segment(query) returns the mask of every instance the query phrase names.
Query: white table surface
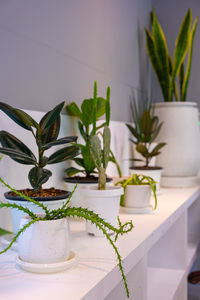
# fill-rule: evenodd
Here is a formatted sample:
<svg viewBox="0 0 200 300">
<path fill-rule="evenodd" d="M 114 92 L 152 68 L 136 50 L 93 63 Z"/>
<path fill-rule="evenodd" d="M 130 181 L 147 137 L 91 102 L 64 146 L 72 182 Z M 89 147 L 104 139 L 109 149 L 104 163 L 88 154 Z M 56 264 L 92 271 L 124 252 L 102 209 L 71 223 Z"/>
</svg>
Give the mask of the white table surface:
<svg viewBox="0 0 200 300">
<path fill-rule="evenodd" d="M 104 238 L 100 238 L 86 235 L 85 229 L 85 224 L 81 221 L 70 221 L 71 233 L 72 250 L 78 255 L 79 259 L 76 265 L 70 269 L 59 273 L 47 274 L 36 274 L 23 271 L 16 265 L 15 260 L 17 253 L 11 250 L 4 254 L 0 255 L 0 300 L 34 300 L 38 299 L 47 300 L 58 300 L 98 299 L 102 299 L 121 281 L 121 274 L 118 269 L 116 257 L 112 248 L 108 241 Z M 138 215 L 119 214 L 122 222 L 132 219 L 134 226 L 132 232 L 119 238 L 117 245 L 124 262 L 125 272 L 129 272 L 158 240 L 169 228 L 174 221 L 187 209 L 200 194 L 200 189 L 196 187 L 184 189 L 162 189 L 161 194 L 158 198 L 158 209 L 154 214 Z"/>
</svg>

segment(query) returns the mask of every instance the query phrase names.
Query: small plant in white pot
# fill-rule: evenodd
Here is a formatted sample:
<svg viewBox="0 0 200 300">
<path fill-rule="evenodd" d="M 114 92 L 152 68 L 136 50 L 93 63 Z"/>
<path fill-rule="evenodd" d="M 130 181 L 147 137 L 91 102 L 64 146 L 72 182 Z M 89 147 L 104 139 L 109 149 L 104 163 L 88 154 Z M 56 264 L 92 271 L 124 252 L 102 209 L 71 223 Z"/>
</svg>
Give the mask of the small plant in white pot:
<svg viewBox="0 0 200 300">
<path fill-rule="evenodd" d="M 148 212 L 152 210 L 156 210 L 157 206 L 156 185 L 156 183 L 151 177 L 142 175 L 133 174 L 130 178 L 119 181 L 116 185 L 120 185 L 124 188 L 124 193 L 121 197 L 120 203 L 121 207 L 124 207 L 129 209 L 125 211 L 127 212 L 134 213 L 144 213 Z M 150 204 L 152 191 L 154 198 L 155 202 L 155 206 L 154 207 Z"/>
<path fill-rule="evenodd" d="M 0 149 L 0 153 L 8 156 L 13 160 L 21 164 L 32 166 L 28 174 L 28 178 L 32 189 L 22 189 L 18 191 L 33 199 L 47 205 L 48 208 L 53 209 L 60 207 L 67 197 L 68 199 L 70 192 L 54 188 L 43 188 L 42 185 L 46 183 L 52 175 L 52 172 L 46 168 L 47 165 L 56 164 L 72 158 L 78 155 L 79 149 L 75 145 L 65 146 L 47 156 L 47 151 L 52 147 L 71 143 L 76 141 L 77 137 L 73 136 L 58 138 L 58 136 L 60 129 L 60 115 L 61 111 L 64 106 L 64 101 L 45 114 L 38 124 L 30 115 L 19 109 L 13 107 L 0 101 L 0 109 L 18 125 L 30 132 L 37 147 L 37 156 L 20 140 L 7 131 L 0 131 L 0 142 L 2 146 Z M 8 202 L 17 204 L 28 208 L 36 213 L 41 213 L 41 206 L 33 206 L 30 202 L 11 191 L 4 194 Z M 22 216 L 22 212 L 11 209 L 14 233 L 18 232 L 20 219 Z"/>
<path fill-rule="evenodd" d="M 132 161 L 140 161 L 144 164 L 140 166 L 134 166 L 130 168 L 131 174 L 145 175 L 153 178 L 157 183 L 157 191 L 160 187 L 160 182 L 162 171 L 162 166 L 150 166 L 150 162 L 152 158 L 156 157 L 160 154 L 160 150 L 164 147 L 166 143 L 158 143 L 154 146 L 151 145 L 155 140 L 159 133 L 163 124 L 164 123 L 159 123 L 158 117 L 153 114 L 151 110 L 145 110 L 140 117 L 139 114 L 137 120 L 135 117 L 135 122 L 134 126 L 130 125 L 131 124 L 126 124 L 133 136 L 131 140 L 136 146 L 136 151 L 141 155 L 141 159 L 137 159 L 133 158 Z"/>
<path fill-rule="evenodd" d="M 105 124 L 105 122 L 97 127 L 97 122 L 99 118 L 104 116 L 106 112 L 106 103 L 109 101 L 110 93 L 107 92 L 106 99 L 98 96 L 97 89 L 97 83 L 95 80 L 94 85 L 93 94 L 93 98 L 83 100 L 80 107 L 74 102 L 67 104 L 66 109 L 68 114 L 73 117 L 77 118 L 78 124 L 78 129 L 80 134 L 81 140 L 79 139 L 75 144 L 80 150 L 80 155 L 70 160 L 74 162 L 74 166 L 68 167 L 65 171 L 66 175 L 68 176 L 64 178 L 68 190 L 73 190 L 76 183 L 79 183 L 76 191 L 70 203 L 74 206 L 84 206 L 85 204 L 84 198 L 82 193 L 80 189 L 86 188 L 91 185 L 98 186 L 98 176 L 95 163 L 91 154 L 89 145 L 91 136 L 95 135 Z M 121 171 L 119 166 L 114 156 L 112 151 L 110 149 L 109 157 L 109 161 L 115 163 L 120 177 L 121 177 Z M 111 182 L 111 178 L 106 178 L 107 183 Z"/>
<path fill-rule="evenodd" d="M 57 272 L 67 268 L 69 260 L 74 260 L 74 256 L 69 241 L 69 229 L 67 217 L 75 217 L 82 218 L 92 223 L 101 231 L 113 248 L 117 256 L 119 268 L 121 273 L 127 295 L 129 298 L 129 291 L 122 264 L 121 256 L 115 243 L 119 235 L 122 235 L 132 230 L 133 226 L 132 221 L 122 224 L 118 218 L 119 227 L 115 227 L 104 220 L 97 214 L 85 208 L 77 207 L 70 207 L 68 204 L 72 195 L 63 203 L 61 207 L 50 211 L 47 206 L 15 190 L 0 177 L 0 182 L 15 193 L 30 202 L 35 206 L 39 206 L 43 212 L 42 214 L 33 213 L 31 210 L 15 203 L 4 203 L 0 202 L 0 208 L 10 208 L 21 211 L 26 214 L 21 221 L 21 227 L 8 246 L 0 252 L 0 254 L 4 253 L 11 248 L 14 242 L 18 240 L 18 248 L 19 254 L 17 261 L 21 268 L 27 271 L 40 273 Z M 115 240 L 111 239 L 109 233 L 113 232 Z"/>
<path fill-rule="evenodd" d="M 162 154 L 158 157 L 157 162 L 164 167 L 162 182 L 162 186 L 181 187 L 191 186 L 198 183 L 198 175 L 200 158 L 199 153 L 200 141 L 199 137 L 200 135 L 198 121 L 198 110 L 196 102 L 187 102 L 187 92 L 191 68 L 194 39 L 198 20 L 196 17 L 192 25 L 192 14 L 190 9 L 188 9 L 182 22 L 175 44 L 173 57 L 170 55 L 164 33 L 154 10 L 151 12 L 152 22 L 152 32 L 146 28 L 146 38 L 147 52 L 156 75 L 161 89 L 164 102 L 155 103 L 154 107 L 155 113 L 164 124 L 162 128 L 161 133 L 156 140 L 158 142 L 165 140 L 167 146 L 163 149 Z"/>
<path fill-rule="evenodd" d="M 106 114 L 106 120 L 103 127 L 103 135 L 99 131 L 94 135 L 90 136 L 89 144 L 90 150 L 91 155 L 98 173 L 98 187 L 89 187 L 81 191 L 85 197 L 85 206 L 99 214 L 103 218 L 114 226 L 116 225 L 119 209 L 120 197 L 123 192 L 122 188 L 114 186 L 106 186 L 106 169 L 109 161 L 110 151 L 110 143 L 111 135 L 109 127 L 110 117 L 110 88 L 107 89 Z M 87 222 L 86 226 L 87 232 L 97 236 L 101 236 L 101 232 L 94 226 L 88 223 Z M 95 126 L 95 118 L 94 122 L 93 126 Z"/>
</svg>

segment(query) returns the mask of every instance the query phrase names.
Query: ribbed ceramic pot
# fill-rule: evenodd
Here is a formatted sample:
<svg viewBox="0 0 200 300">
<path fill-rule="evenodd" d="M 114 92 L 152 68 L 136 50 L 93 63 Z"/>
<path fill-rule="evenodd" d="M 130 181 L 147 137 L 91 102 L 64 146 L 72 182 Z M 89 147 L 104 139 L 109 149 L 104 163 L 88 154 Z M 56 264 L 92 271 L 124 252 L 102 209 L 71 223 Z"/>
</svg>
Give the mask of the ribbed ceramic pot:
<svg viewBox="0 0 200 300">
<path fill-rule="evenodd" d="M 53 210 L 61 207 L 66 201 L 70 194 L 70 192 L 66 191 L 62 191 L 65 193 L 62 195 L 50 197 L 32 197 L 33 199 L 38 201 L 46 206 L 49 210 Z M 13 204 L 17 204 L 27 208 L 33 212 L 39 214 L 44 213 L 43 209 L 40 207 L 28 201 L 21 197 L 17 196 L 10 196 L 8 191 L 4 195 L 7 202 Z M 11 208 L 11 214 L 13 229 L 14 235 L 18 232 L 20 224 L 21 219 L 24 215 L 24 212 L 18 210 L 13 208 Z"/>
<path fill-rule="evenodd" d="M 100 215 L 100 217 L 104 219 L 107 222 L 114 226 L 118 225 L 117 224 L 117 219 L 119 211 L 120 199 L 120 198 L 123 193 L 123 188 L 115 186 L 107 186 L 106 190 L 98 190 L 97 187 L 91 187 L 87 189 L 83 189 L 82 192 L 84 196 L 85 200 L 85 207 L 94 212 Z M 86 223 L 86 229 L 89 234 L 92 234 L 96 236 L 103 236 L 103 233 L 93 224 L 91 224 L 88 220 Z"/>
<path fill-rule="evenodd" d="M 65 261 L 68 259 L 70 251 L 69 238 L 69 233 L 68 222 L 66 218 L 61 219 L 44 221 L 38 221 L 31 225 L 19 236 L 18 241 L 18 248 L 19 256 L 22 261 L 31 263 L 40 264 L 48 264 L 60 262 Z M 20 229 L 30 221 L 30 216 L 23 216 L 20 222 Z"/>
<path fill-rule="evenodd" d="M 198 111 L 197 104 L 192 102 L 166 102 L 162 103 L 156 103 L 154 107 L 155 111 L 154 110 L 155 115 L 159 117 L 159 121 L 164 123 L 159 134 L 156 141 L 158 142 L 165 142 L 166 146 L 162 148 L 161 154 L 157 158 L 157 164 L 163 167 L 163 176 L 170 177 L 183 177 L 196 176 L 200 167 L 200 157 L 199 153 L 200 145 L 200 133 L 198 121 Z"/>
</svg>

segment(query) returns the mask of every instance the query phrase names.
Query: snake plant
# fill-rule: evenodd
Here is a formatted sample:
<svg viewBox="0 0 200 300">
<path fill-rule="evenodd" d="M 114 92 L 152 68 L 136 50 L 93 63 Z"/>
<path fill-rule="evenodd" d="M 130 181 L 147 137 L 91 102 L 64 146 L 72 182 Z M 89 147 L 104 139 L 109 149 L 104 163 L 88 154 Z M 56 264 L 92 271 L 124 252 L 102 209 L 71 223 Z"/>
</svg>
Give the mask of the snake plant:
<svg viewBox="0 0 200 300">
<path fill-rule="evenodd" d="M 146 40 L 147 52 L 159 82 L 163 97 L 166 102 L 175 100 L 178 101 L 186 101 L 187 91 L 191 67 L 193 49 L 193 45 L 198 19 L 195 19 L 192 26 L 192 14 L 189 8 L 184 18 L 180 28 L 178 36 L 176 40 L 173 59 L 169 54 L 166 39 L 164 33 L 153 8 L 153 10 L 151 14 L 152 18 L 152 34 L 146 27 Z M 177 82 L 179 85 L 179 93 L 178 91 Z M 185 64 L 187 59 L 187 65 Z"/>
</svg>

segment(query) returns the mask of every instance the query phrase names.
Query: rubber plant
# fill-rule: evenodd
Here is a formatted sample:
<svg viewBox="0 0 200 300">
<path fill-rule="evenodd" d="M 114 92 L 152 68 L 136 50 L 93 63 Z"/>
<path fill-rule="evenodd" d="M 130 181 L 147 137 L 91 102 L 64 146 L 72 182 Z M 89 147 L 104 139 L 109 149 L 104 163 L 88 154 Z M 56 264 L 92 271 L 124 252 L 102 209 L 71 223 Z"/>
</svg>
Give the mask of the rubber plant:
<svg viewBox="0 0 200 300">
<path fill-rule="evenodd" d="M 113 248 L 116 254 L 118 261 L 119 267 L 122 277 L 128 298 L 129 296 L 129 291 L 127 283 L 122 264 L 122 259 L 117 247 L 116 242 L 119 236 L 129 232 L 133 229 L 133 225 L 131 221 L 122 224 L 118 217 L 118 221 L 119 227 L 115 227 L 110 224 L 106 222 L 97 214 L 85 208 L 79 207 L 71 207 L 68 205 L 75 189 L 71 194 L 69 198 L 64 202 L 61 208 L 50 210 L 44 204 L 40 203 L 29 197 L 14 189 L 8 184 L 0 177 L 0 181 L 3 185 L 16 194 L 37 206 L 43 209 L 44 212 L 43 216 L 35 214 L 27 208 L 17 204 L 6 203 L 0 202 L 0 208 L 10 208 L 19 210 L 29 215 L 31 219 L 30 222 L 23 226 L 14 237 L 10 243 L 5 249 L 0 252 L 0 254 L 5 253 L 13 244 L 22 233 L 29 227 L 36 222 L 40 221 L 51 220 L 55 220 L 68 217 L 75 217 L 82 218 L 96 225 L 102 232 L 110 244 Z M 114 235 L 114 240 L 109 236 L 111 231 Z M 6 233 L 8 232 L 0 228 L 0 232 Z"/>
<path fill-rule="evenodd" d="M 83 139 L 83 143 L 76 143 L 75 145 L 80 148 L 80 157 L 73 158 L 73 161 L 80 167 L 70 167 L 65 170 L 66 174 L 70 177 L 78 173 L 82 173 L 88 178 L 93 177 L 94 174 L 97 174 L 96 166 L 90 151 L 90 145 L 89 147 L 91 137 L 95 135 L 100 129 L 104 127 L 106 123 L 104 121 L 101 125 L 97 126 L 97 121 L 105 114 L 107 102 L 111 100 L 107 98 L 110 97 L 110 88 L 107 89 L 107 97 L 106 99 L 97 96 L 97 82 L 95 81 L 94 83 L 93 98 L 83 100 L 80 109 L 74 101 L 66 106 L 67 113 L 72 116 L 78 117 L 78 127 L 80 134 Z M 116 160 L 116 159 L 111 149 L 110 148 L 109 157 L 109 161 L 113 162 L 116 165 L 118 172 L 120 178 L 122 176 L 120 167 Z"/>
<path fill-rule="evenodd" d="M 155 10 L 153 9 L 151 14 L 152 20 L 152 33 L 146 27 L 146 40 L 147 52 L 158 80 L 163 95 L 164 101 L 174 101 L 174 97 L 176 101 L 186 101 L 187 91 L 191 67 L 193 48 L 193 44 L 198 20 L 196 17 L 192 26 L 192 16 L 191 9 L 188 10 L 182 22 L 177 39 L 176 40 L 173 58 L 170 56 L 165 36 L 161 26 L 156 16 Z M 179 85 L 179 91 L 178 93 L 177 80 Z M 185 64 L 187 59 L 187 65 Z"/>
<path fill-rule="evenodd" d="M 13 160 L 21 164 L 34 166 L 29 171 L 28 177 L 30 184 L 33 188 L 33 191 L 31 190 L 24 191 L 30 196 L 38 195 L 44 195 L 45 196 L 48 191 L 42 189 L 42 185 L 47 182 L 52 174 L 50 170 L 46 168 L 47 165 L 56 164 L 75 157 L 78 155 L 79 151 L 78 147 L 74 145 L 63 147 L 53 153 L 49 156 L 44 155 L 46 151 L 55 146 L 76 142 L 77 137 L 73 136 L 64 137 L 58 139 L 58 136 L 60 128 L 60 115 L 61 111 L 64 106 L 64 102 L 60 103 L 56 107 L 45 114 L 39 123 L 34 120 L 29 114 L 19 109 L 13 107 L 0 101 L 0 109 L 17 124 L 32 134 L 37 148 L 37 158 L 31 150 L 20 140 L 7 131 L 0 131 L 0 142 L 2 146 L 0 149 L 0 153 L 8 156 Z"/>
</svg>

